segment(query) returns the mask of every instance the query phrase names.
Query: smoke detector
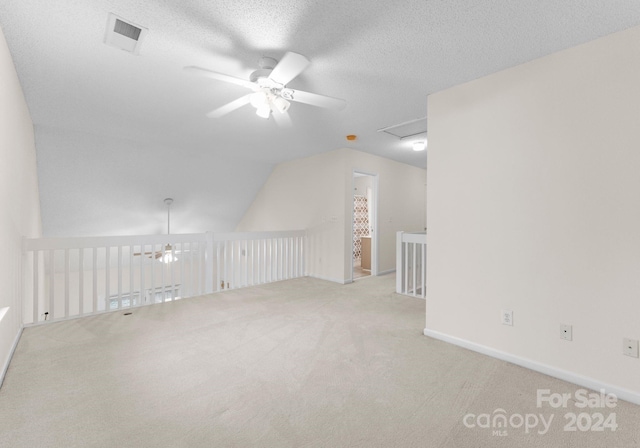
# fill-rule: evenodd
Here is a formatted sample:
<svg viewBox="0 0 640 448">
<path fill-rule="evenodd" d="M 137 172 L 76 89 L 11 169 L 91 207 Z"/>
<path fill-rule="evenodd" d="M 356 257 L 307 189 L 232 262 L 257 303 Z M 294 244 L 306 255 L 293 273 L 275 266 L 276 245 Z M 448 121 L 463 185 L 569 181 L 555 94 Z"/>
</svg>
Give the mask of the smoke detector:
<svg viewBox="0 0 640 448">
<path fill-rule="evenodd" d="M 147 28 L 142 27 L 124 19 L 110 12 L 108 18 L 104 42 L 106 44 L 134 54 L 139 54 L 141 43 L 147 32 Z"/>
</svg>

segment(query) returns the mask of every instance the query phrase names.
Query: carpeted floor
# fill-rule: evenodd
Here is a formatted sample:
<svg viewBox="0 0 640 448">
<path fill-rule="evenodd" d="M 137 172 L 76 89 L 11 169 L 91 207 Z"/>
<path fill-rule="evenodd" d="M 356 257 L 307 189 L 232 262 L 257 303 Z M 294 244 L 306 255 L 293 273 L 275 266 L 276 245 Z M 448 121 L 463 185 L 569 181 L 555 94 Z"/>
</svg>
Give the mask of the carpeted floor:
<svg viewBox="0 0 640 448">
<path fill-rule="evenodd" d="M 511 447 L 640 447 L 640 407 L 621 401 L 613 408 L 588 410 L 590 420 L 615 414 L 617 431 L 565 431 L 567 412 L 581 412 L 572 400 L 568 409 L 536 408 L 536 390 L 575 394 L 579 387 L 423 336 L 425 302 L 393 293 L 395 278 L 391 276 L 365 278 L 347 286 L 305 278 L 135 309 L 128 317 L 121 312 L 25 329 L 0 393 L 0 447 Z M 500 428 L 492 424 L 494 416 L 502 413 L 512 423 Z M 551 421 L 546 432 L 539 416 Z"/>
</svg>

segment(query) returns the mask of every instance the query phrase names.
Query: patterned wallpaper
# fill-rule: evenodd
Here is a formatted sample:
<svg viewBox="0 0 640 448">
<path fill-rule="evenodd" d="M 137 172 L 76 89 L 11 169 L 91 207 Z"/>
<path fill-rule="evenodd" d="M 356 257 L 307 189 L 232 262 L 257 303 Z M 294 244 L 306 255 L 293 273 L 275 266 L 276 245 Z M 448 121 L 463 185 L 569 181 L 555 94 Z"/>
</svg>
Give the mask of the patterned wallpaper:
<svg viewBox="0 0 640 448">
<path fill-rule="evenodd" d="M 369 236 L 368 208 L 366 196 L 360 195 L 354 195 L 354 216 L 353 249 L 353 256 L 355 261 L 361 259 L 361 236 Z"/>
</svg>

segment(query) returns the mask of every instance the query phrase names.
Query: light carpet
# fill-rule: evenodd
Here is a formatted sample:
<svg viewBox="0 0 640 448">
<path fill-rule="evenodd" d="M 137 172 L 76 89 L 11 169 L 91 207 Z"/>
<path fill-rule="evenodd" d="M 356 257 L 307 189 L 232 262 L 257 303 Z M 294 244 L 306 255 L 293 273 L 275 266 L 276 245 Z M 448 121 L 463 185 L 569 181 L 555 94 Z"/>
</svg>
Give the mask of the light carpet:
<svg viewBox="0 0 640 448">
<path fill-rule="evenodd" d="M 396 278 L 388 276 L 365 278 L 347 286 L 304 278 L 134 309 L 129 317 L 120 312 L 25 329 L 0 392 L 0 447 L 571 447 L 640 447 L 640 407 L 621 401 L 612 409 L 596 409 L 606 417 L 615 413 L 617 430 L 565 432 L 565 414 L 578 409 L 536 408 L 536 390 L 575 394 L 580 387 L 423 336 L 425 301 L 393 293 Z M 512 421 L 505 427 L 487 426 L 483 414 L 493 416 L 502 413 Z M 532 429 L 535 414 L 553 419 L 546 434 L 541 423 Z M 529 420 L 530 429 L 520 425 L 518 415 Z"/>
</svg>

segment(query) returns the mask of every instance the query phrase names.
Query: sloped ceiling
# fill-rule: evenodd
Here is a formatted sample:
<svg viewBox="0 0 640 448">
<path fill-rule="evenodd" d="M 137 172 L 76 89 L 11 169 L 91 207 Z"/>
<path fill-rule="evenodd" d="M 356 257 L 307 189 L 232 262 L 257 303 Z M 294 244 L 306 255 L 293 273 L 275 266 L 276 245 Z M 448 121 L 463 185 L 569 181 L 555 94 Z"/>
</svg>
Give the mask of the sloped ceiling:
<svg viewBox="0 0 640 448">
<path fill-rule="evenodd" d="M 172 226 L 173 232 L 232 231 L 274 167 L 284 161 L 345 147 L 349 147 L 424 168 L 427 154 L 412 152 L 409 143 L 376 130 L 425 115 L 428 94 L 640 24 L 640 2 L 635 0 L 527 1 L 512 0 L 406 1 L 365 1 L 145 0 L 0 0 L 0 25 L 5 33 L 35 126 L 44 231 L 46 236 L 69 236 L 161 233 L 166 230 L 164 197 L 173 197 Z M 195 76 L 181 69 L 192 64 L 246 79 L 262 55 L 280 59 L 287 50 L 304 54 L 312 65 L 288 86 L 345 99 L 347 109 L 337 112 L 294 103 L 290 110 L 293 127 L 285 128 L 256 116 L 250 105 L 217 120 L 204 117 L 207 112 L 247 93 L 242 87 Z M 108 14 L 113 13 L 149 29 L 137 56 L 103 44 Z M 346 134 L 358 134 L 356 142 L 346 142 Z"/>
</svg>

